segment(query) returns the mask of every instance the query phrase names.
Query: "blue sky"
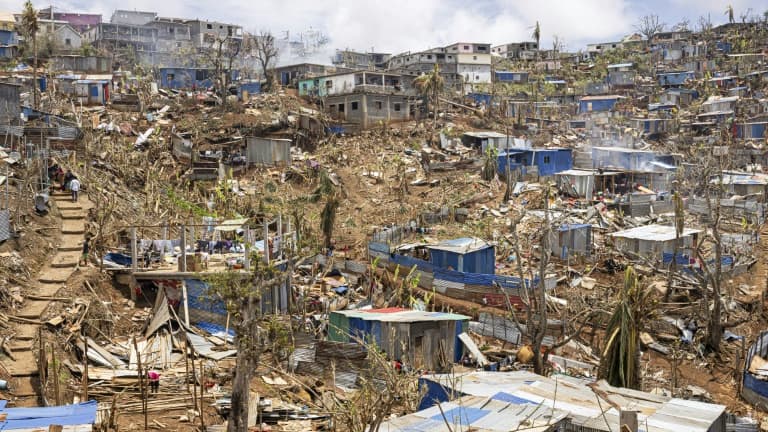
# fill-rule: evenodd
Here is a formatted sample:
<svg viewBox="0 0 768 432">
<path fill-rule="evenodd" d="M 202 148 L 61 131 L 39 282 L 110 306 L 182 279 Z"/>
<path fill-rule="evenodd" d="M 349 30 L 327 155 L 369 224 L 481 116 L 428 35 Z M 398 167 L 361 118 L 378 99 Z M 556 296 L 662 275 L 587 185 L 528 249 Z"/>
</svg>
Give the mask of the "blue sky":
<svg viewBox="0 0 768 432">
<path fill-rule="evenodd" d="M 687 17 L 692 27 L 697 25 L 699 16 L 709 14 L 713 23 L 718 24 L 726 21 L 725 10 L 728 3 L 733 4 L 737 17 L 751 8 L 752 13 L 761 15 L 768 7 L 766 0 L 739 0 L 725 1 L 703 0 L 467 0 L 308 0 L 196 0 L 134 0 L 129 2 L 114 0 L 60 0 L 52 2 L 55 7 L 64 10 L 102 13 L 107 21 L 115 8 L 158 11 L 161 15 L 218 20 L 239 23 L 248 31 L 270 30 L 277 35 L 288 29 L 294 34 L 312 27 L 323 31 L 332 40 L 331 47 L 381 51 L 394 53 L 445 45 L 459 41 L 500 43 L 529 39 L 535 22 L 540 20 L 542 31 L 542 46 L 549 47 L 554 33 L 564 40 L 568 50 L 577 51 L 590 42 L 603 42 L 616 40 L 633 31 L 639 17 L 646 14 L 658 14 L 663 22 L 672 25 Z M 23 2 L 19 0 L 0 0 L 0 8 L 11 11 L 21 10 Z M 47 7 L 49 2 L 34 2 L 37 8 Z"/>
</svg>

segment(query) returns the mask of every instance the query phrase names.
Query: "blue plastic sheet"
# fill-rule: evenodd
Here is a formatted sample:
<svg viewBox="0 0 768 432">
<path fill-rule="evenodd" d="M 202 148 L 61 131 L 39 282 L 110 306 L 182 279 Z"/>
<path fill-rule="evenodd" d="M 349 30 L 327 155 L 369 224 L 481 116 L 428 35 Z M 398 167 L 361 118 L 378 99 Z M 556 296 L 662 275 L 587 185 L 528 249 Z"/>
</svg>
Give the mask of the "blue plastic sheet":
<svg viewBox="0 0 768 432">
<path fill-rule="evenodd" d="M 32 408 L 0 408 L 0 413 L 7 415 L 6 420 L 0 423 L 0 430 L 8 430 L 38 428 L 46 428 L 52 424 L 65 426 L 92 424 L 96 421 L 97 401 L 89 401 L 89 402 L 73 405 Z"/>
</svg>

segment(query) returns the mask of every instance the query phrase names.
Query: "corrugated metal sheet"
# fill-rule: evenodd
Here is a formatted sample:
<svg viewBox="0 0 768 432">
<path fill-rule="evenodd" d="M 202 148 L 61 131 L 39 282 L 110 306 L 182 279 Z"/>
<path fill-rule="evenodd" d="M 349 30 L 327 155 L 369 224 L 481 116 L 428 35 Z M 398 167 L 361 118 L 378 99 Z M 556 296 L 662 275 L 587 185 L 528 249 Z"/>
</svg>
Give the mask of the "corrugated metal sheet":
<svg viewBox="0 0 768 432">
<path fill-rule="evenodd" d="M 246 137 L 246 147 L 247 159 L 249 164 L 264 165 L 277 165 L 286 164 L 291 162 L 290 148 L 291 146 L 291 140 L 253 137 Z"/>
</svg>

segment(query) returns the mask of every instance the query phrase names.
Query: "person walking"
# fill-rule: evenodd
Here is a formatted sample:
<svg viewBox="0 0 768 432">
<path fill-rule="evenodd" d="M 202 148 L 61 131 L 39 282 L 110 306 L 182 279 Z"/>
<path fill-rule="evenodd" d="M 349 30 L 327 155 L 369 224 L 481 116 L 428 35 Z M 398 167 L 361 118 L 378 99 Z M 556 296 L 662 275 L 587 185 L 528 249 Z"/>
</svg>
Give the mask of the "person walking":
<svg viewBox="0 0 768 432">
<path fill-rule="evenodd" d="M 61 183 L 61 189 L 62 191 L 66 191 L 68 187 L 70 182 L 77 177 L 73 174 L 71 170 L 67 170 L 66 174 L 65 174 Z"/>
<path fill-rule="evenodd" d="M 79 180 L 75 177 L 69 183 L 69 188 L 72 194 L 72 201 L 77 203 L 78 199 L 78 194 L 81 185 Z"/>
<path fill-rule="evenodd" d="M 90 237 L 86 235 L 84 242 L 83 241 L 82 252 L 81 261 L 82 265 L 86 266 L 88 265 L 90 248 Z"/>
</svg>

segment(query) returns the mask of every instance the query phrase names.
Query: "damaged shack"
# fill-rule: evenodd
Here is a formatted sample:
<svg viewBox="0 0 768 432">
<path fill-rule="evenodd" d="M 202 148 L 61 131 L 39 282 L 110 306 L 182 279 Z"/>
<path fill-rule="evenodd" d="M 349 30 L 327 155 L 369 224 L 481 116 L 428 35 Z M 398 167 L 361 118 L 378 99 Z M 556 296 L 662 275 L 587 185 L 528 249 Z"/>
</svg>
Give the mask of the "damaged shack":
<svg viewBox="0 0 768 432">
<path fill-rule="evenodd" d="M 469 317 L 457 314 L 409 310 L 398 308 L 388 309 L 354 310 L 335 311 L 330 313 L 328 340 L 336 342 L 365 342 L 374 343 L 392 359 L 404 361 L 416 368 L 425 368 L 431 370 L 443 370 L 454 362 L 459 362 L 463 354 L 462 343 L 458 336 L 468 327 Z"/>
</svg>

